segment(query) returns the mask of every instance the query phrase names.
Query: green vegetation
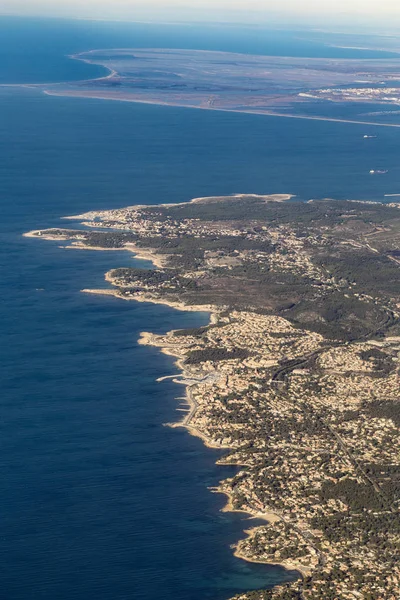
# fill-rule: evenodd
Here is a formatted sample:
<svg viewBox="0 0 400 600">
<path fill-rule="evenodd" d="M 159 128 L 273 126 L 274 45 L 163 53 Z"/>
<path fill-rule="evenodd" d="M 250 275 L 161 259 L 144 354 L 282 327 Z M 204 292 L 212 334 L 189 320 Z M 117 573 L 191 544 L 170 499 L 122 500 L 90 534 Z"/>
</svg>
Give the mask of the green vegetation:
<svg viewBox="0 0 400 600">
<path fill-rule="evenodd" d="M 299 210 L 299 202 L 295 200 L 284 202 L 267 202 L 261 197 L 243 196 L 239 198 L 228 198 L 224 201 L 217 200 L 164 207 L 159 207 L 147 209 L 150 214 L 154 211 L 160 220 L 169 218 L 190 219 L 199 219 L 203 221 L 238 221 L 245 229 L 249 221 L 264 221 L 270 224 L 297 224 L 300 232 L 309 227 L 327 227 L 348 225 L 349 215 L 352 220 L 352 226 L 362 231 L 364 225 L 373 222 L 377 224 L 385 223 L 389 219 L 400 219 L 397 209 L 389 207 L 379 203 L 351 203 L 347 201 L 331 200 L 323 200 L 301 203 L 301 210 Z"/>
<path fill-rule="evenodd" d="M 210 361 L 214 362 L 230 360 L 241 360 L 249 357 L 250 353 L 247 349 L 237 348 L 231 350 L 227 350 L 224 348 L 211 348 L 213 349 L 202 350 L 198 350 L 190 352 L 189 357 L 185 360 L 185 364 L 198 364 L 206 361 Z"/>
<path fill-rule="evenodd" d="M 190 424 L 215 445 L 232 448 L 223 463 L 244 466 L 221 484 L 234 508 L 256 514 L 262 511 L 278 514 L 278 522 L 260 528 L 238 548 L 243 555 L 276 563 L 286 559 L 310 566 L 311 577 L 270 590 L 244 593 L 237 600 L 336 600 L 358 596 L 364 600 L 395 600 L 399 597 L 400 495 L 398 378 L 400 339 L 399 298 L 400 214 L 398 206 L 347 201 L 273 202 L 255 195 L 166 206 L 136 207 L 101 214 L 101 231 L 50 230 L 51 237 L 68 238 L 90 247 L 121 248 L 129 241 L 163 256 L 163 269 L 118 268 L 108 273 L 120 296 L 178 303 L 196 307 L 211 306 L 215 316 L 213 325 L 161 335 L 159 345 L 184 358 L 197 410 L 189 414 Z"/>
<path fill-rule="evenodd" d="M 392 419 L 392 420 L 396 426 L 400 426 L 400 398 L 398 402 L 386 401 L 376 401 L 369 403 L 365 406 L 365 410 L 371 417 L 378 418 Z"/>
<path fill-rule="evenodd" d="M 322 267 L 335 278 L 344 280 L 349 284 L 355 284 L 361 287 L 364 293 L 376 295 L 376 294 L 392 296 L 400 294 L 400 282 L 398 276 L 398 272 L 399 266 L 387 257 L 374 254 L 370 255 L 364 252 L 352 250 L 350 253 L 342 250 L 337 250 L 335 255 L 331 253 L 317 255 L 314 261 L 317 265 Z"/>
<path fill-rule="evenodd" d="M 104 248 L 123 248 L 125 244 L 134 242 L 137 240 L 137 236 L 130 232 L 98 232 L 95 231 L 87 233 L 85 240 L 85 244 L 89 246 L 94 246 Z"/>
</svg>

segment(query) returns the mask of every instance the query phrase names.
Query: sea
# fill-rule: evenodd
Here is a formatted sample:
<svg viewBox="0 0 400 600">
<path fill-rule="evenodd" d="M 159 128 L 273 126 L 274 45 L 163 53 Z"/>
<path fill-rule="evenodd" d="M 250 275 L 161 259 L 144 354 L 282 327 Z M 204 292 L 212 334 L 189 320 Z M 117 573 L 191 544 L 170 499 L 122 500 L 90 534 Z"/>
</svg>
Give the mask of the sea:
<svg viewBox="0 0 400 600">
<path fill-rule="evenodd" d="M 293 193 L 300 199 L 328 197 L 387 201 L 385 194 L 400 193 L 399 129 L 342 123 L 259 116 L 115 102 L 45 96 L 35 89 L 4 86 L 0 90 L 1 307 L 0 350 L 1 383 L 0 412 L 0 587 L 2 600 L 225 600 L 245 590 L 269 587 L 296 577 L 281 567 L 247 563 L 234 557 L 231 547 L 255 521 L 244 514 L 220 512 L 227 499 L 208 490 L 236 469 L 214 465 L 223 453 L 205 448 L 201 440 L 164 425 L 182 418 L 178 409 L 184 389 L 168 380 L 158 384 L 156 379 L 177 372 L 172 359 L 136 342 L 141 331 L 159 332 L 207 324 L 209 314 L 181 312 L 163 306 L 127 302 L 110 297 L 82 294 L 80 289 L 105 287 L 104 274 L 109 268 L 124 266 L 152 267 L 125 251 L 103 252 L 70 250 L 57 243 L 21 237 L 31 229 L 65 225 L 62 216 L 135 204 L 175 203 L 201 196 L 238 193 Z M 294 56 L 360 57 L 386 57 L 386 53 L 337 48 L 287 32 L 231 26 L 133 24 L 12 18 L 0 18 L 0 80 L 2 84 L 63 81 L 100 76 L 102 69 L 72 60 L 67 55 L 88 49 L 120 47 L 191 47 Z M 389 170 L 385 175 L 369 175 L 371 169 Z"/>
</svg>

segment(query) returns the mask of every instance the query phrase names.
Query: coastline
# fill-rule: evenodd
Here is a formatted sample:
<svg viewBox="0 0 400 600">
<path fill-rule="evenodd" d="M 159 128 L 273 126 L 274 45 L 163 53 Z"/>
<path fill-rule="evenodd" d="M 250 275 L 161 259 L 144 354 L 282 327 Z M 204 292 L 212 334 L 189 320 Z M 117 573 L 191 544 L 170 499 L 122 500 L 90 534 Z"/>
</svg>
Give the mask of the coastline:
<svg viewBox="0 0 400 600">
<path fill-rule="evenodd" d="M 206 448 L 217 450 L 232 450 L 233 446 L 212 443 L 211 439 L 191 423 L 196 414 L 198 407 L 190 389 L 194 384 L 192 375 L 185 366 L 185 355 L 168 346 L 157 344 L 158 335 L 143 331 L 137 341 L 138 345 L 157 347 L 161 353 L 175 358 L 174 364 L 180 373 L 171 376 L 173 382 L 185 386 L 185 401 L 188 407 L 188 412 L 181 420 L 164 424 L 171 428 L 184 428 L 191 435 L 200 439 Z M 155 298 L 150 295 L 145 295 L 128 298 L 114 289 L 82 289 L 81 292 L 97 295 L 107 295 L 126 300 L 164 305 L 179 311 L 210 312 L 209 325 L 218 322 L 219 313 L 224 309 L 211 306 L 206 307 L 195 305 L 187 305 L 182 302 L 176 303 L 160 298 Z M 242 530 L 246 537 L 234 544 L 234 556 L 247 562 L 283 567 L 289 571 L 296 571 L 303 578 L 309 575 L 312 570 L 306 566 L 289 561 L 273 562 L 265 560 L 251 558 L 241 551 L 241 543 L 245 540 L 251 540 L 258 527 L 254 527 L 248 530 Z M 260 519 L 272 524 L 283 520 L 279 514 L 271 511 L 243 510 L 235 509 L 232 503 L 232 494 L 222 486 L 222 481 L 216 488 L 210 488 L 211 492 L 225 495 L 228 499 L 221 512 L 241 513 L 248 516 L 248 519 Z M 153 252 L 144 252 L 145 256 L 135 256 L 140 259 L 151 260 L 155 266 L 158 266 L 158 256 Z M 106 281 L 113 284 L 113 276 L 108 271 L 105 276 Z M 175 330 L 166 332 L 166 336 L 173 334 Z M 232 466 L 239 466 L 239 463 L 228 463 Z M 72 248 L 82 249 L 80 245 Z M 95 248 L 99 250 L 108 250 L 101 248 Z"/>
<path fill-rule="evenodd" d="M 153 263 L 156 268 L 164 268 L 167 259 L 162 255 L 158 255 L 150 250 L 140 248 L 130 242 L 123 245 L 125 246 L 118 248 L 106 248 L 99 246 L 88 246 L 80 242 L 76 242 L 64 247 L 67 249 L 78 250 L 111 251 L 128 251 L 134 254 L 134 259 L 149 261 Z M 105 280 L 111 282 L 108 273 L 106 273 Z M 34 235 L 29 237 L 35 237 Z"/>
<path fill-rule="evenodd" d="M 162 269 L 114 268 L 106 273 L 107 288 L 80 291 L 169 306 L 180 311 L 209 312 L 209 324 L 155 334 L 141 331 L 138 344 L 151 346 L 172 357 L 177 371 L 156 381 L 170 380 L 185 387 L 184 404 L 176 407 L 182 418 L 165 426 L 182 427 L 208 447 L 226 451 L 215 463 L 235 468 L 210 491 L 225 494 L 227 501 L 221 512 L 239 512 L 264 522 L 248 530 L 233 548 L 236 557 L 249 562 L 282 566 L 290 583 L 274 586 L 273 591 L 259 592 L 258 598 L 286 598 L 312 587 L 313 599 L 323 598 L 334 577 L 337 594 L 377 589 L 377 579 L 368 579 L 373 565 L 380 582 L 397 591 L 389 552 L 382 557 L 377 540 L 375 554 L 357 545 L 357 535 L 349 535 L 348 514 L 358 516 L 358 490 L 367 490 L 362 506 L 379 508 L 380 525 L 387 531 L 386 521 L 396 518 L 396 512 L 371 469 L 379 469 L 382 462 L 397 464 L 395 424 L 391 417 L 392 401 L 397 402 L 399 366 L 395 364 L 400 320 L 396 298 L 386 299 L 392 288 L 388 286 L 376 296 L 362 295 L 378 288 L 375 282 L 388 241 L 373 249 L 363 238 L 354 215 L 365 220 L 368 234 L 376 234 L 376 220 L 387 225 L 392 245 L 399 235 L 398 204 L 325 200 L 307 202 L 308 220 L 313 226 L 305 228 L 296 203 L 278 204 L 292 196 L 288 195 L 239 195 L 224 197 L 199 198 L 193 201 L 204 205 L 170 210 L 135 206 L 79 215 L 82 225 L 99 231 L 47 229 L 48 239 L 70 239 L 70 249 L 127 249 Z M 333 247 L 344 261 L 355 245 L 347 242 L 349 228 L 359 240 L 360 256 L 355 264 L 366 259 L 372 268 L 362 286 L 355 291 L 345 278 L 339 289 L 328 268 L 319 267 L 320 252 Z M 312 325 L 321 315 L 326 321 L 325 303 L 327 298 L 345 310 L 319 330 Z M 286 311 L 299 305 L 311 326 L 299 326 Z M 384 266 L 397 282 L 397 268 L 388 257 Z M 294 280 L 300 285 L 302 305 L 292 288 Z M 27 234 L 46 239 L 46 229 Z M 362 532 L 371 527 L 367 515 L 361 523 Z M 290 224 L 274 223 L 280 213 Z M 395 541 L 385 534 L 384 543 L 395 547 Z M 241 600 L 253 598 L 251 592 L 234 597 Z M 297 302 L 283 305 L 286 314 L 282 314 L 282 298 Z M 342 221 L 347 215 L 350 219 L 343 234 Z M 335 526 L 335 538 L 329 534 L 332 521 Z M 381 410 L 375 401 L 380 398 L 385 402 Z M 230 205 L 217 206 L 225 197 Z M 344 580 L 336 570 L 349 573 Z M 358 521 L 350 521 L 356 533 Z M 143 254 L 135 243 L 145 246 Z"/>
<path fill-rule="evenodd" d="M 160 203 L 155 205 L 147 204 L 137 204 L 122 208 L 123 211 L 128 209 L 141 210 L 151 209 L 155 206 L 163 208 L 182 207 L 192 204 L 202 204 L 231 201 L 237 199 L 239 200 L 245 198 L 263 199 L 266 202 L 284 202 L 296 197 L 296 194 L 286 193 L 257 194 L 253 193 L 234 193 L 229 195 L 217 196 L 204 196 L 192 198 L 188 201 L 169 203 Z M 121 210 L 117 208 L 109 210 L 93 210 L 79 214 L 60 217 L 62 220 L 79 221 L 90 219 L 84 223 L 84 225 L 90 227 L 96 227 L 97 223 L 91 220 L 95 217 L 117 210 Z M 29 237 L 35 237 L 40 230 L 33 230 L 23 235 Z M 139 248 L 138 251 L 148 251 L 148 249 Z M 136 245 L 131 242 L 129 242 L 132 247 Z M 106 251 L 107 248 L 100 248 Z M 64 231 L 71 231 L 67 229 Z"/>
<path fill-rule="evenodd" d="M 139 345 L 157 347 L 161 353 L 175 358 L 174 364 L 180 372 L 173 376 L 173 383 L 185 385 L 185 400 L 189 410 L 182 420 L 164 424 L 171 428 L 184 428 L 191 435 L 200 439 L 207 448 L 221 450 L 229 450 L 233 448 L 228 445 L 215 444 L 197 428 L 190 424 L 197 411 L 197 406 L 190 389 L 192 384 L 188 383 L 192 374 L 184 367 L 185 355 L 171 349 L 171 347 L 157 345 L 157 335 L 144 331 L 142 331 L 137 342 Z M 150 295 L 145 295 L 133 297 L 126 297 L 115 289 L 91 289 L 87 288 L 79 291 L 88 294 L 110 296 L 123 300 L 164 305 L 179 311 L 202 312 L 210 312 L 209 325 L 217 322 L 219 313 L 222 309 L 218 311 L 216 307 L 210 306 L 187 305 L 182 302 L 173 302 L 163 299 L 155 298 Z M 239 512 L 249 515 L 249 518 L 257 518 L 272 522 L 280 520 L 279 516 L 274 513 L 261 513 L 236 510 L 233 506 L 230 493 L 219 486 L 210 491 L 226 495 L 228 499 L 226 504 L 220 512 Z M 137 253 L 135 244 L 128 244 L 123 248 L 111 248 L 111 250 L 128 250 L 135 253 L 135 259 L 149 260 L 158 268 L 163 266 L 163 257 L 153 252 L 140 249 Z M 261 560 L 257 561 L 249 559 L 236 548 L 234 555 L 238 558 L 251 562 L 281 566 L 290 570 L 295 570 L 302 574 L 301 570 L 290 566 L 286 566 L 282 563 L 271 563 Z M 88 247 L 80 243 L 65 247 L 71 249 L 105 251 L 110 249 L 99 247 Z M 105 274 L 105 280 L 113 285 L 114 281 L 110 271 Z M 38 237 L 36 231 L 24 234 L 25 237 Z M 287 194 L 281 194 L 283 199 L 290 199 L 293 195 Z M 208 200 L 206 198 L 195 198 L 192 202 Z M 56 240 L 56 236 L 49 236 L 45 239 Z M 170 330 L 167 335 L 172 333 L 176 330 Z M 183 378 L 180 382 L 177 377 Z"/>
<path fill-rule="evenodd" d="M 184 104 L 177 102 L 163 102 L 160 100 L 150 100 L 118 97 L 90 91 L 86 93 L 65 90 L 61 91 L 47 89 L 42 92 L 48 96 L 72 97 L 105 100 L 113 100 L 123 102 L 129 102 L 133 103 L 196 109 L 245 114 L 253 114 L 261 116 L 283 117 L 297 119 L 313 120 L 384 127 L 392 127 L 399 128 L 400 124 L 383 123 L 359 120 L 331 118 L 322 116 L 300 115 L 289 113 L 283 113 L 272 110 L 253 110 L 221 108 L 215 107 L 214 105 L 200 106 Z M 92 49 L 77 54 L 69 55 L 69 58 L 83 62 L 87 64 L 101 66 L 109 71 L 108 75 L 103 77 L 87 80 L 81 80 L 80 83 L 94 82 L 107 80 L 119 75 L 118 71 L 112 69 L 101 62 L 82 57 L 83 55 L 94 54 L 107 49 Z M 55 84 L 33 84 L 34 87 L 39 86 L 53 85 Z M 60 82 L 55 85 L 66 85 L 71 82 Z M 313 62 L 320 60 L 312 57 L 309 61 Z M 194 52 L 211 52 L 213 51 L 196 50 Z"/>
<path fill-rule="evenodd" d="M 299 115 L 291 113 L 282 113 L 270 111 L 251 110 L 239 109 L 228 109 L 203 106 L 195 106 L 177 103 L 172 103 L 150 100 L 144 100 L 107 96 L 103 94 L 98 94 L 90 92 L 88 94 L 71 92 L 65 91 L 59 92 L 51 90 L 43 90 L 44 94 L 49 96 L 101 100 L 115 101 L 158 106 L 181 108 L 200 110 L 241 114 L 273 117 L 297 119 L 323 121 L 328 122 L 354 124 L 370 126 L 383 127 L 400 128 L 400 124 L 384 123 L 369 121 L 345 119 L 339 119 L 319 116 Z"/>
<path fill-rule="evenodd" d="M 76 54 L 66 55 L 70 60 L 77 60 L 90 65 L 100 66 L 106 70 L 108 74 L 103 76 L 89 79 L 72 80 L 55 82 L 47 82 L 23 83 L 25 82 L 17 83 L 4 83 L 0 84 L 0 88 L 14 87 L 29 88 L 36 89 L 44 86 L 63 85 L 101 81 L 107 80 L 117 75 L 119 73 L 103 64 L 97 63 L 88 59 L 80 58 L 81 54 L 87 54 L 93 52 L 93 50 L 89 50 L 84 52 Z"/>
<path fill-rule="evenodd" d="M 162 268 L 165 266 L 166 258 L 162 255 L 157 255 L 151 250 L 139 248 L 135 244 L 130 242 L 125 244 L 121 247 L 111 247 L 107 248 L 99 246 L 89 246 L 79 241 L 75 241 L 65 246 L 59 246 L 65 249 L 75 250 L 102 251 L 128 251 L 134 254 L 134 258 L 141 260 L 146 260 L 152 262 L 156 268 Z M 68 241 L 69 236 L 55 235 L 49 234 L 41 230 L 33 230 L 22 234 L 23 237 L 30 238 L 41 238 L 50 241 Z M 90 293 L 103 293 L 100 291 L 93 291 Z M 108 276 L 108 272 L 106 275 L 106 280 L 109 281 Z M 62 229 L 58 229 L 58 231 L 62 231 Z"/>
<path fill-rule="evenodd" d="M 72 89 L 58 89 L 59 86 L 68 86 L 97 83 L 120 77 L 120 73 L 103 62 L 95 60 L 95 53 L 105 51 L 106 53 L 110 49 L 91 49 L 75 54 L 66 55 L 69 59 L 78 61 L 93 66 L 99 66 L 106 70 L 107 74 L 103 76 L 87 79 L 52 82 L 18 83 L 6 83 L 0 84 L 0 88 L 26 88 L 38 90 L 46 96 L 76 98 L 98 100 L 106 100 L 171 107 L 203 110 L 253 115 L 296 119 L 324 121 L 328 122 L 354 124 L 378 127 L 400 128 L 400 124 L 341 118 L 333 118 L 322 116 L 279 112 L 279 105 L 277 110 L 265 110 L 246 108 L 230 108 L 216 107 L 212 104 L 198 105 L 176 101 L 164 101 L 157 99 L 134 98 L 127 96 L 118 96 L 103 91 Z M 192 52 L 212 52 L 214 51 L 192 50 Z M 308 61 L 317 61 L 320 59 L 312 58 Z"/>
<path fill-rule="evenodd" d="M 185 428 L 189 434 L 200 439 L 207 448 L 221 450 L 235 450 L 234 446 L 213 443 L 207 435 L 191 424 L 196 414 L 198 407 L 191 390 L 194 384 L 192 376 L 184 364 L 186 356 L 175 348 L 158 343 L 160 336 L 143 331 L 138 340 L 138 345 L 157 347 L 162 353 L 175 358 L 174 363 L 180 373 L 173 376 L 173 382 L 185 386 L 185 400 L 189 410 L 182 420 L 164 424 L 172 428 Z M 188 305 L 181 301 L 177 302 L 154 296 L 150 293 L 140 292 L 134 296 L 126 296 L 118 289 L 114 288 L 95 289 L 85 288 L 80 291 L 89 294 L 111 296 L 125 300 L 164 305 L 176 310 L 198 312 L 210 312 L 209 324 L 217 323 L 220 313 L 224 311 L 226 307 Z M 241 550 L 244 542 L 252 540 L 258 527 L 254 527 L 249 530 L 242 530 L 246 537 L 239 541 L 232 547 L 234 556 L 244 561 L 274 566 L 280 566 L 288 570 L 297 572 L 300 578 L 305 578 L 313 571 L 303 565 L 288 561 L 270 561 L 251 557 Z M 228 500 L 220 512 L 234 512 L 248 515 L 248 519 L 259 519 L 271 524 L 285 521 L 278 513 L 271 511 L 261 511 L 249 507 L 245 510 L 236 509 L 233 505 L 233 494 L 225 487 L 222 480 L 219 485 L 211 490 L 214 493 L 224 494 Z M 137 259 L 150 260 L 156 268 L 162 268 L 165 263 L 165 255 L 157 255 L 156 250 L 137 248 L 134 243 L 127 243 L 121 248 L 110 248 L 114 250 L 127 250 L 132 252 Z M 85 250 L 107 251 L 109 248 L 86 246 L 81 241 L 76 241 L 67 246 L 62 246 L 70 249 Z M 267 202 L 271 200 L 283 202 L 291 199 L 294 195 L 288 194 L 274 194 L 262 196 Z M 63 218 L 70 220 L 84 220 L 98 216 L 98 211 L 90 211 L 79 215 L 75 215 Z M 25 234 L 26 237 L 39 237 L 43 239 L 56 240 L 61 238 L 35 230 Z M 116 285 L 111 270 L 105 274 L 105 280 L 112 285 Z M 189 203 L 201 203 L 209 201 L 209 197 L 193 198 Z M 254 196 L 252 194 L 236 194 L 230 197 Z M 243 466 L 238 462 L 229 462 L 230 466 Z M 173 335 L 174 329 L 164 335 Z M 86 226 L 92 226 L 92 222 L 86 222 Z M 219 197 L 222 201 L 227 197 Z"/>
<path fill-rule="evenodd" d="M 175 366 L 183 373 L 173 376 L 173 382 L 185 385 L 186 389 L 185 397 L 189 408 L 188 414 L 180 421 L 172 423 L 168 423 L 164 425 L 174 428 L 184 427 L 190 435 L 200 438 L 207 448 L 222 450 L 232 450 L 233 446 L 216 444 L 211 441 L 209 437 L 190 424 L 197 411 L 197 404 L 193 398 L 190 389 L 192 385 L 184 379 L 190 379 L 190 373 L 185 369 L 184 362 L 185 358 L 182 354 L 172 351 L 170 347 L 157 345 L 157 335 L 146 332 L 142 332 L 138 341 L 139 345 L 148 345 L 159 348 L 161 352 L 167 355 L 176 357 Z M 312 574 L 312 569 L 295 561 L 286 560 L 273 562 L 250 557 L 240 549 L 244 541 L 252 539 L 260 526 L 256 526 L 249 529 L 244 529 L 243 533 L 247 536 L 230 547 L 234 550 L 234 556 L 247 562 L 282 567 L 289 571 L 298 572 L 302 579 Z M 236 509 L 232 503 L 232 494 L 224 488 L 221 481 L 219 486 L 209 488 L 212 493 L 224 494 L 228 500 L 221 510 L 223 512 L 241 513 L 248 516 L 248 520 L 255 519 L 263 520 L 269 523 L 276 523 L 284 520 L 278 513 L 271 511 L 262 512 Z M 210 317 L 210 324 L 218 318 L 218 313 L 212 313 Z M 232 466 L 239 466 L 239 463 L 228 463 Z M 180 376 L 184 381 L 176 380 Z"/>
<path fill-rule="evenodd" d="M 185 385 L 185 400 L 189 410 L 182 420 L 164 424 L 171 428 L 184 428 L 191 435 L 200 439 L 207 448 L 218 450 L 230 450 L 235 449 L 230 445 L 214 444 L 209 437 L 191 423 L 197 412 L 197 404 L 191 392 L 191 387 L 197 384 L 192 382 L 192 375 L 185 367 L 185 355 L 174 350 L 169 346 L 163 346 L 157 343 L 158 335 L 143 331 L 138 340 L 138 345 L 157 347 L 161 353 L 175 358 L 174 364 L 181 373 L 171 376 L 173 383 Z M 243 541 L 252 539 L 258 527 L 254 527 L 248 530 L 242 530 L 246 537 L 232 546 L 234 556 L 247 562 L 282 567 L 289 571 L 298 572 L 301 578 L 305 578 L 311 573 L 312 569 L 294 561 L 271 562 L 266 560 L 251 558 L 240 549 Z M 205 312 L 204 307 L 200 306 L 189 306 L 182 303 L 175 303 L 161 299 L 154 298 L 150 296 L 138 297 L 126 297 L 112 289 L 82 289 L 81 293 L 86 293 L 113 296 L 120 299 L 166 305 L 176 310 L 200 312 Z M 232 494 L 222 486 L 222 480 L 220 485 L 210 489 L 211 492 L 225 495 L 228 499 L 221 512 L 241 513 L 248 516 L 248 519 L 260 519 L 272 524 L 284 520 L 278 513 L 270 511 L 260 512 L 256 510 L 237 510 L 232 503 Z M 210 312 L 209 326 L 218 321 L 219 311 L 215 308 L 210 306 L 206 312 Z M 105 277 L 111 284 L 113 280 L 108 271 Z M 239 463 L 228 463 L 232 466 L 239 466 Z M 172 334 L 175 330 L 170 330 L 166 335 Z"/>
<path fill-rule="evenodd" d="M 250 563 L 261 564 L 267 564 L 273 566 L 278 566 L 283 567 L 289 571 L 298 571 L 304 579 L 312 573 L 312 569 L 295 561 L 285 560 L 278 562 L 267 562 L 263 560 L 249 557 L 244 553 L 240 549 L 240 541 L 235 545 L 234 556 L 240 559 Z M 247 535 L 247 539 L 250 540 L 253 538 L 258 528 L 256 527 L 243 531 Z"/>
<path fill-rule="evenodd" d="M 206 305 L 200 307 L 195 305 L 186 305 L 181 302 L 173 302 L 173 301 L 156 298 L 144 294 L 140 296 L 128 297 L 121 294 L 116 290 L 110 289 L 95 289 L 85 288 L 79 291 L 83 293 L 98 295 L 109 295 L 128 301 L 133 301 L 156 304 L 161 304 L 177 310 L 189 312 L 213 312 L 214 307 Z"/>
</svg>

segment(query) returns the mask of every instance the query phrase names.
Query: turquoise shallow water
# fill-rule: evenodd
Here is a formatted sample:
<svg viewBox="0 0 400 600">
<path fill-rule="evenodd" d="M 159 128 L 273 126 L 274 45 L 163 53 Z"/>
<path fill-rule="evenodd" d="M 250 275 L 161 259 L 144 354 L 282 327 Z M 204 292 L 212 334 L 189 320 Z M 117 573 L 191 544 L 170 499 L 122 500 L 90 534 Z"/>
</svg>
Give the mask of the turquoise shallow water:
<svg viewBox="0 0 400 600">
<path fill-rule="evenodd" d="M 58 248 L 57 243 L 21 238 L 22 231 L 61 224 L 58 217 L 87 210 L 139 203 L 178 202 L 197 196 L 243 192 L 292 192 L 303 198 L 327 196 L 381 199 L 385 193 L 400 192 L 400 170 L 398 164 L 398 130 L 348 125 L 158 107 L 111 102 L 51 98 L 29 90 L 1 90 L 0 99 L 1 298 L 1 364 L 0 507 L 2 517 L 0 547 L 2 596 L 8 600 L 92 600 L 158 599 L 171 600 L 223 600 L 244 589 L 272 585 L 291 576 L 279 568 L 247 564 L 234 558 L 228 546 L 238 540 L 248 524 L 243 515 L 220 513 L 225 500 L 207 490 L 232 470 L 214 466 L 219 453 L 205 449 L 200 441 L 179 430 L 162 427 L 177 417 L 175 398 L 183 392 L 169 381 L 157 385 L 155 378 L 175 372 L 172 360 L 154 350 L 135 344 L 140 330 L 160 331 L 206 323 L 206 314 L 181 313 L 162 307 L 80 294 L 79 289 L 104 285 L 103 273 L 111 267 L 135 264 L 127 252 L 80 252 Z M 386 176 L 370 177 L 367 172 L 378 165 L 390 169 Z M 365 142 L 361 135 L 377 131 L 378 137 Z"/>
</svg>

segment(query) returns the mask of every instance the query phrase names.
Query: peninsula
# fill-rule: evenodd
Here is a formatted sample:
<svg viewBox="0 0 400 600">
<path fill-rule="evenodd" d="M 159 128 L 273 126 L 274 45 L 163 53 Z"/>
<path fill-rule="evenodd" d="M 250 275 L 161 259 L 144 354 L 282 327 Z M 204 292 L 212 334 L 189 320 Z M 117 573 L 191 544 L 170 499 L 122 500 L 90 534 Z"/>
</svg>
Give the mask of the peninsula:
<svg viewBox="0 0 400 600">
<path fill-rule="evenodd" d="M 96 79 L 50 84 L 26 85 L 56 96 L 81 97 L 144 103 L 285 117 L 323 120 L 395 127 L 400 125 L 394 118 L 400 101 L 400 61 L 398 57 L 374 59 L 327 59 L 252 55 L 217 51 L 170 49 L 121 48 L 115 49 L 92 50 L 71 56 L 71 58 L 108 69 L 109 75 Z M 346 110 L 351 103 L 359 112 Z M 371 103 L 374 108 L 371 115 Z"/>
<path fill-rule="evenodd" d="M 176 357 L 187 392 L 189 410 L 180 424 L 212 447 L 227 449 L 220 463 L 239 466 L 234 477 L 221 481 L 217 491 L 228 495 L 228 510 L 244 511 L 267 522 L 250 530 L 235 548 L 236 555 L 252 562 L 279 563 L 302 574 L 297 581 L 269 590 L 241 593 L 236 600 L 332 599 L 397 600 L 400 596 L 400 318 L 400 204 L 328 199 L 299 202 L 286 195 L 237 195 L 226 197 L 201 198 L 185 204 L 131 207 L 74 216 L 87 228 L 38 230 L 25 235 L 60 241 L 78 249 L 126 249 L 153 261 L 157 269 L 115 268 L 105 275 L 113 287 L 85 292 L 112 294 L 123 299 L 167 304 L 179 309 L 210 311 L 210 325 L 196 329 L 171 331 L 163 335 L 142 334 L 141 343 L 153 345 Z"/>
</svg>

